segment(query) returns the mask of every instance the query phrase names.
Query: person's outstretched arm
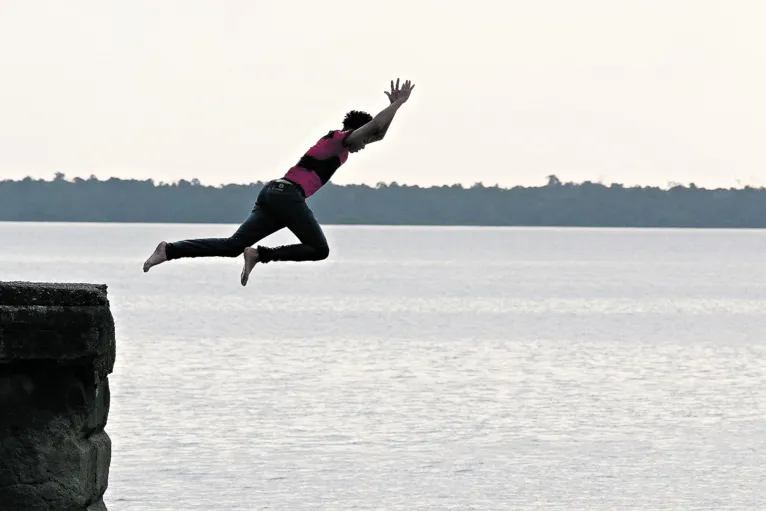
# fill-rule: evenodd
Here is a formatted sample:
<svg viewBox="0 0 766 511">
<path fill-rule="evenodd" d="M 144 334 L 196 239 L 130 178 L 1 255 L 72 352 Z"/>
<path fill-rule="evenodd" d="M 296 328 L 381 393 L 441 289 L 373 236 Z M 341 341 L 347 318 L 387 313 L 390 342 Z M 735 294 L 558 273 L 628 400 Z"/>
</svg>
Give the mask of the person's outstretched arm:
<svg viewBox="0 0 766 511">
<path fill-rule="evenodd" d="M 344 143 L 346 146 L 359 148 L 367 144 L 382 140 L 384 137 L 398 109 L 408 100 L 414 85 L 407 79 L 400 89 L 399 84 L 398 78 L 395 86 L 393 81 L 391 81 L 391 92 L 385 91 L 390 101 L 390 105 L 381 111 L 368 123 L 354 131 L 346 137 Z"/>
</svg>

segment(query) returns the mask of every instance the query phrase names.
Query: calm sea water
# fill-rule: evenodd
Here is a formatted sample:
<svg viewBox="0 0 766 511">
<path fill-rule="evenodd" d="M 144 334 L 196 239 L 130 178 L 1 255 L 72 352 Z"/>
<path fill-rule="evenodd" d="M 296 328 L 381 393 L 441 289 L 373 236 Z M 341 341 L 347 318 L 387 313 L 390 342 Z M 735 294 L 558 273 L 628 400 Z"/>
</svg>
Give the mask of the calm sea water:
<svg viewBox="0 0 766 511">
<path fill-rule="evenodd" d="M 110 510 L 445 510 L 766 509 L 766 231 L 327 227 L 331 258 L 321 263 L 274 263 L 257 267 L 247 288 L 239 286 L 240 259 L 174 261 L 143 274 L 140 266 L 159 240 L 228 235 L 236 226 L 185 225 L 0 224 L 0 279 L 107 283 L 118 333 L 118 359 L 111 381 L 112 406 L 107 430 L 114 444 L 107 501 Z M 272 236 L 267 243 L 291 242 L 287 232 Z"/>
</svg>

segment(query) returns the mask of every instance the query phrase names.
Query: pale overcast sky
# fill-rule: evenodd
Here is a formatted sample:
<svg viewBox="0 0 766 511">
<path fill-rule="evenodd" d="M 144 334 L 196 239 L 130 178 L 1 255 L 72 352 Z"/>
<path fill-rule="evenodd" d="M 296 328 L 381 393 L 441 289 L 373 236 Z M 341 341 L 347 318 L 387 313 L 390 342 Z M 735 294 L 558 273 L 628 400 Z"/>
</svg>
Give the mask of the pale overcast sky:
<svg viewBox="0 0 766 511">
<path fill-rule="evenodd" d="M 766 185 L 766 3 L 761 0 L 473 0 L 469 2 L 426 0 L 349 1 L 271 0 L 0 0 L 0 178 L 51 177 L 57 170 L 73 176 L 123 177 L 167 181 L 197 178 L 207 184 L 254 182 L 281 176 L 321 134 L 338 127 L 346 109 L 359 108 L 375 113 L 388 103 L 383 91 L 394 77 L 410 78 L 417 84 L 410 102 L 399 112 L 386 140 L 350 157 L 333 180 L 338 184 L 396 182 L 422 185 L 482 182 L 504 186 L 542 184 L 551 172 L 564 180 L 666 185 L 670 181 L 708 186 Z"/>
</svg>

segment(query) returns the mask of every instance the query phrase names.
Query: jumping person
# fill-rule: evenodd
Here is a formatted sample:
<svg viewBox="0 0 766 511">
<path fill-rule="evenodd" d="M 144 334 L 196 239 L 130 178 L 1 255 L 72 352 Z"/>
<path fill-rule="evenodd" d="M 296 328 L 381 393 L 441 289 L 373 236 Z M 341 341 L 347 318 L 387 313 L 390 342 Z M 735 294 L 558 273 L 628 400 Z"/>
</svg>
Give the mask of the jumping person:
<svg viewBox="0 0 766 511">
<path fill-rule="evenodd" d="M 232 257 L 245 256 L 240 281 L 244 287 L 253 268 L 258 262 L 265 263 L 272 261 L 316 261 L 328 258 L 329 250 L 325 235 L 305 201 L 327 183 L 340 166 L 346 162 L 348 155 L 364 149 L 366 145 L 383 139 L 398 109 L 408 100 L 414 85 L 407 79 L 400 88 L 398 78 L 395 85 L 391 80 L 391 92 L 384 91 L 391 103 L 374 117 L 365 112 L 353 110 L 344 115 L 343 130 L 332 130 L 320 139 L 283 177 L 266 183 L 258 196 L 250 214 L 233 235 L 227 238 L 213 238 L 178 241 L 169 243 L 161 241 L 143 266 L 144 272 L 163 262 L 183 258 L 210 257 Z M 263 246 L 252 247 L 256 242 L 286 227 L 295 234 L 301 243 L 271 248 Z"/>
</svg>

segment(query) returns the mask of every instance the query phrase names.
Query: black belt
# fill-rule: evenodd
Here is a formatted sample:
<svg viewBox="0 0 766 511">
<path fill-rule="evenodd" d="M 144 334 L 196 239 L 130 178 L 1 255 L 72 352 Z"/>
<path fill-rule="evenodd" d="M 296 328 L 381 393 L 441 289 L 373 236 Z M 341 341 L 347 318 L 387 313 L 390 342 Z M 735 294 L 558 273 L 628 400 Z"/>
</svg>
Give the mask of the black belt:
<svg viewBox="0 0 766 511">
<path fill-rule="evenodd" d="M 295 186 L 304 198 L 306 197 L 306 196 L 305 192 L 301 185 L 289 179 L 285 178 L 281 178 L 274 180 L 275 181 L 273 182 L 286 184 L 288 185 Z"/>
</svg>

